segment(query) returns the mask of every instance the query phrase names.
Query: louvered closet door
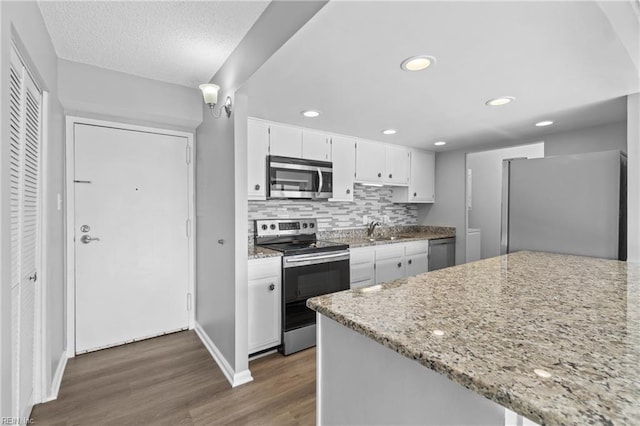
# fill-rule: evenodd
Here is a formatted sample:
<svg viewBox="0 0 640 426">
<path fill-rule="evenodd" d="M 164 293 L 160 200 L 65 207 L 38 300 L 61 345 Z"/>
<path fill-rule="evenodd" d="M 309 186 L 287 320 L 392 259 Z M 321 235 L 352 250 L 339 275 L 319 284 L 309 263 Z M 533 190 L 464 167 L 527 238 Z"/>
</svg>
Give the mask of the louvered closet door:
<svg viewBox="0 0 640 426">
<path fill-rule="evenodd" d="M 33 405 L 35 322 L 35 293 L 39 219 L 38 212 L 39 191 L 41 95 L 37 87 L 20 60 L 16 52 L 12 48 L 10 66 L 10 128 L 11 202 L 12 284 L 13 369 L 14 415 L 22 417 L 28 416 Z"/>
</svg>

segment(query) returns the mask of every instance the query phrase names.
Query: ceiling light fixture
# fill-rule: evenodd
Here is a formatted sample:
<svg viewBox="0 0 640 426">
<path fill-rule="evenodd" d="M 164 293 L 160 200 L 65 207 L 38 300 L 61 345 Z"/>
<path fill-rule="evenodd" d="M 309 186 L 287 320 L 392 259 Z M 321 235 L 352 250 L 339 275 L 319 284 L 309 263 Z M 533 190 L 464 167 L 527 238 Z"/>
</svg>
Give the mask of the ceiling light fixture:
<svg viewBox="0 0 640 426">
<path fill-rule="evenodd" d="M 488 106 L 502 106 L 510 103 L 514 101 L 516 97 L 508 96 L 503 96 L 495 98 L 489 100 L 484 103 Z"/>
<path fill-rule="evenodd" d="M 548 126 L 553 124 L 554 122 L 550 120 L 543 120 L 545 121 L 541 121 L 535 124 L 535 126 L 539 127 L 543 127 Z"/>
<path fill-rule="evenodd" d="M 314 118 L 319 116 L 320 114 L 320 112 L 315 110 L 305 110 L 300 113 L 305 117 L 310 118 Z"/>
<path fill-rule="evenodd" d="M 371 183 L 362 183 L 363 186 L 378 187 L 383 187 L 383 184 Z"/>
<path fill-rule="evenodd" d="M 205 104 L 207 104 L 209 107 L 213 117 L 217 118 L 221 117 L 222 109 L 224 109 L 226 113 L 227 117 L 230 117 L 232 109 L 232 102 L 231 97 L 227 96 L 225 103 L 218 112 L 217 116 L 214 111 L 214 108 L 217 103 L 218 99 L 218 93 L 220 89 L 220 86 L 213 84 L 202 84 L 198 87 L 202 92 Z"/>
<path fill-rule="evenodd" d="M 419 71 L 423 70 L 436 63 L 436 58 L 432 56 L 424 55 L 418 55 L 420 56 L 415 56 L 405 59 L 401 64 L 401 68 L 406 71 Z"/>
<path fill-rule="evenodd" d="M 386 135 L 393 135 L 397 133 L 398 132 L 394 129 L 385 129 L 380 132 Z"/>
<path fill-rule="evenodd" d="M 440 146 L 446 145 L 446 142 L 444 141 L 438 141 L 433 143 L 435 144 L 433 145 Z"/>
</svg>

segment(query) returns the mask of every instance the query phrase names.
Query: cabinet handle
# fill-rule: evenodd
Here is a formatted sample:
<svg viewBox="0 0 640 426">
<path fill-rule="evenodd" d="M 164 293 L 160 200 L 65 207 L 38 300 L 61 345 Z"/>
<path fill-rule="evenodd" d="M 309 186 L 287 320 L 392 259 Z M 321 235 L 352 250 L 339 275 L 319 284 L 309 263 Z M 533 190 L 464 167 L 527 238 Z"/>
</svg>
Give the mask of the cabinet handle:
<svg viewBox="0 0 640 426">
<path fill-rule="evenodd" d="M 417 192 L 414 192 L 413 195 L 415 197 L 417 197 Z"/>
<path fill-rule="evenodd" d="M 383 175 L 380 173 L 379 172 L 377 176 L 380 177 Z"/>
<path fill-rule="evenodd" d="M 275 287 L 275 284 L 273 283 L 272 282 L 269 286 L 269 290 L 272 291 L 274 291 Z"/>
<path fill-rule="evenodd" d="M 392 178 L 392 174 L 389 174 L 389 178 L 391 179 Z"/>
<path fill-rule="evenodd" d="M 410 258 L 408 261 L 409 266 L 410 265 L 412 264 L 412 260 Z"/>
<path fill-rule="evenodd" d="M 259 190 L 260 189 L 260 185 L 258 184 L 255 185 L 255 190 Z"/>
<path fill-rule="evenodd" d="M 400 261 L 397 265 L 398 269 L 399 268 L 403 265 L 402 264 Z"/>
<path fill-rule="evenodd" d="M 350 188 L 349 190 L 348 188 L 346 191 L 346 194 L 350 194 L 351 192 Z"/>
</svg>

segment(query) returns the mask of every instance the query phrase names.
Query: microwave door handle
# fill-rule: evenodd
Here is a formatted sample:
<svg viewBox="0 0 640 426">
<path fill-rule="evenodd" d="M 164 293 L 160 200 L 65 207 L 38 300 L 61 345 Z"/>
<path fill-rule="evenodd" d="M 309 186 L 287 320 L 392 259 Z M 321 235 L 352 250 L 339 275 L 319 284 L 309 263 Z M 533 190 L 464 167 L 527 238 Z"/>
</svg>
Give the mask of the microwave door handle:
<svg viewBox="0 0 640 426">
<path fill-rule="evenodd" d="M 319 179 L 319 185 L 316 197 L 320 197 L 321 193 L 322 193 L 323 183 L 322 172 L 320 168 L 317 168 L 317 171 Z"/>
</svg>

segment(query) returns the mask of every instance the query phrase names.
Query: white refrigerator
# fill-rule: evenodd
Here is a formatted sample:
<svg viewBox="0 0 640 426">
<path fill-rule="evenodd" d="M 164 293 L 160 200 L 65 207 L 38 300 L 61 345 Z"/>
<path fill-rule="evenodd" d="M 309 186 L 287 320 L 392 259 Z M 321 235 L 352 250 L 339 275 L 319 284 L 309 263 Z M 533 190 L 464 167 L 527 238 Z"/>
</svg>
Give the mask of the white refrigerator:
<svg viewBox="0 0 640 426">
<path fill-rule="evenodd" d="M 501 253 L 506 253 L 527 250 L 579 255 L 613 259 L 626 260 L 626 155 L 618 150 L 530 159 L 511 159 L 503 161 L 502 218 Z"/>
</svg>

